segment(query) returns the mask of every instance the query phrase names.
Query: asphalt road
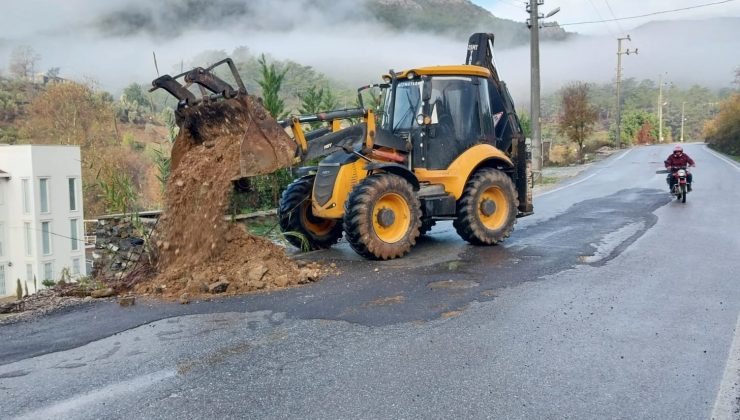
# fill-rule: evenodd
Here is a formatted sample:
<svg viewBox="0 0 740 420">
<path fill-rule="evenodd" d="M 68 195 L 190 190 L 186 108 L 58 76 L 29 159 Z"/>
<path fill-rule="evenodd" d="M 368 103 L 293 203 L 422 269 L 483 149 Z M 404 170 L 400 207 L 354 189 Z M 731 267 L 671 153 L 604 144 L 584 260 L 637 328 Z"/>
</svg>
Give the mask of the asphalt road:
<svg viewBox="0 0 740 420">
<path fill-rule="evenodd" d="M 671 149 L 667 146 L 644 147 L 622 152 L 589 168 L 578 177 L 537 195 L 534 215 L 520 220 L 514 235 L 503 245 L 490 248 L 471 247 L 457 238 L 450 223 L 441 224 L 406 258 L 377 264 L 360 260 L 344 245 L 304 257 L 336 262 L 343 273 L 312 285 L 278 292 L 183 306 L 145 302 L 123 309 L 110 302 L 98 302 L 29 322 L 0 326 L 0 418 L 437 418 L 645 418 L 668 419 L 740 418 L 740 339 L 737 334 L 740 309 L 740 193 L 740 167 L 695 143 L 685 148 L 696 161 L 694 190 L 684 205 L 670 198 L 663 176 L 654 174 Z"/>
</svg>

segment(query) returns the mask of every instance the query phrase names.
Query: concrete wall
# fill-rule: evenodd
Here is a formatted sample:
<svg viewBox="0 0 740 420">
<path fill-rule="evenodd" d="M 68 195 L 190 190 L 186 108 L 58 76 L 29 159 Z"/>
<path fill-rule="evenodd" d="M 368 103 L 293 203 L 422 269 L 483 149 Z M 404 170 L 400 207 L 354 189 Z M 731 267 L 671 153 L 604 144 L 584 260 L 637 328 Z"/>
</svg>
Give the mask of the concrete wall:
<svg viewBox="0 0 740 420">
<path fill-rule="evenodd" d="M 0 169 L 8 173 L 11 178 L 1 182 L 6 182 L 5 212 L 0 208 L 0 224 L 5 225 L 6 246 L 0 264 L 4 266 L 6 287 L 4 295 L 15 295 L 16 279 L 26 282 L 30 293 L 42 288 L 41 281 L 48 277 L 58 281 L 66 268 L 74 279 L 87 275 L 85 260 L 83 209 L 81 178 L 81 159 L 79 146 L 53 146 L 19 145 L 14 146 L 0 146 Z M 48 186 L 48 211 L 42 211 L 41 182 L 45 178 Z M 29 184 L 29 210 L 24 212 L 23 182 L 24 178 Z M 69 179 L 74 179 L 75 200 L 75 209 L 70 209 Z M 26 226 L 30 229 L 30 256 L 27 252 Z M 49 239 L 50 252 L 44 253 L 44 236 Z M 49 235 L 44 235 L 42 227 L 45 222 L 49 224 Z M 76 221 L 76 232 L 72 232 L 72 220 Z M 38 279 L 35 287 L 33 280 L 34 275 Z M 74 247 L 71 238 L 77 236 Z M 51 270 L 46 270 L 49 263 Z M 72 274 L 79 267 L 79 271 Z"/>
</svg>

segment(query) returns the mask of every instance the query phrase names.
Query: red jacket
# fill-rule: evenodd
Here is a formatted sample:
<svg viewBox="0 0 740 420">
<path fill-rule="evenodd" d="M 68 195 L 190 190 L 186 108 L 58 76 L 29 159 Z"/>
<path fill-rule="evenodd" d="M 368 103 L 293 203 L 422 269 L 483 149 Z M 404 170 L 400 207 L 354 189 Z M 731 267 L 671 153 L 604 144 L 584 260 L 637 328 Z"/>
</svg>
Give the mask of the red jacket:
<svg viewBox="0 0 740 420">
<path fill-rule="evenodd" d="M 666 168 L 677 167 L 686 167 L 690 165 L 694 167 L 695 163 L 688 155 L 684 153 L 679 156 L 672 153 L 664 162 Z"/>
</svg>

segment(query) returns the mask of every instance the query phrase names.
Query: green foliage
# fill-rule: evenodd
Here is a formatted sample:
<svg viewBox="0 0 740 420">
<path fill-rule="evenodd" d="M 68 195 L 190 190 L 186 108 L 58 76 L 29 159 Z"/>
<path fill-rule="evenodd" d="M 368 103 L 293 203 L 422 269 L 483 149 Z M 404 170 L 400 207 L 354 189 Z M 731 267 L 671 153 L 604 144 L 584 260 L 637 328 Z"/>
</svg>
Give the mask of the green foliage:
<svg viewBox="0 0 740 420">
<path fill-rule="evenodd" d="M 311 86 L 304 92 L 298 95 L 301 101 L 300 107 L 298 110 L 299 114 L 305 115 L 308 114 L 316 114 L 321 112 L 330 111 L 338 108 L 339 105 L 337 97 L 332 92 L 330 88 L 325 89 L 315 86 Z M 311 123 L 309 125 L 312 130 L 319 128 L 323 124 L 319 122 Z"/>
<path fill-rule="evenodd" d="M 42 281 L 42 285 L 48 289 L 56 285 L 56 281 L 49 279 L 47 279 Z"/>
<path fill-rule="evenodd" d="M 105 206 L 105 210 L 110 213 L 128 213 L 134 211 L 137 200 L 138 194 L 134 187 L 131 177 L 125 172 L 109 168 L 104 174 L 98 174 L 98 186 L 101 192 L 103 202 Z"/>
<path fill-rule="evenodd" d="M 271 174 L 257 176 L 249 178 L 249 191 L 245 192 L 233 192 L 231 200 L 231 214 L 247 213 L 255 211 L 272 209 L 278 207 L 281 192 L 294 180 L 294 176 L 289 168 L 285 169 L 281 169 Z"/>
<path fill-rule="evenodd" d="M 653 114 L 644 110 L 639 110 L 631 109 L 622 113 L 621 130 L 621 139 L 623 143 L 627 145 L 639 143 L 640 144 L 650 144 L 656 141 L 658 137 L 658 118 Z M 616 126 L 612 125 L 610 132 L 610 137 L 615 138 Z"/>
<path fill-rule="evenodd" d="M 152 159 L 157 170 L 157 180 L 160 182 L 161 190 L 164 194 L 167 182 L 171 172 L 171 163 L 170 148 L 165 148 L 160 144 L 156 149 L 152 149 Z M 167 127 L 168 133 L 167 139 L 170 145 L 174 144 L 176 138 L 179 131 L 175 121 L 174 112 L 170 109 L 166 109 L 161 112 L 161 117 Z"/>
<path fill-rule="evenodd" d="M 268 112 L 275 118 L 283 118 L 285 115 L 285 105 L 284 100 L 280 98 L 280 92 L 283 81 L 289 68 L 278 69 L 274 62 L 268 65 L 264 54 L 263 53 L 258 61 L 260 68 L 260 78 L 258 83 L 262 89 L 262 94 L 264 105 Z"/>
<path fill-rule="evenodd" d="M 529 112 L 523 112 L 521 113 L 517 112 L 523 132 L 525 138 L 531 138 L 532 134 L 531 123 L 531 118 Z"/>
<path fill-rule="evenodd" d="M 145 123 L 154 110 L 154 106 L 141 85 L 133 83 L 125 88 L 119 102 L 116 105 L 116 115 L 119 120 L 123 122 L 128 122 L 137 124 L 141 124 Z"/>
</svg>

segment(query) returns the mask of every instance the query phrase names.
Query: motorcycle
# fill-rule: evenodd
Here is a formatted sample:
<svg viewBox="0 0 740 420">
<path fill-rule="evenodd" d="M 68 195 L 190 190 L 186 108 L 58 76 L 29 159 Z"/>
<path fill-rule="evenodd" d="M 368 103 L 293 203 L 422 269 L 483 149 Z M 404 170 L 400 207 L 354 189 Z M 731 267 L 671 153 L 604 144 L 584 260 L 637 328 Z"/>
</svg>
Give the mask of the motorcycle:
<svg viewBox="0 0 740 420">
<path fill-rule="evenodd" d="M 688 183 L 688 179 L 689 173 L 687 167 L 672 167 L 671 170 L 667 169 L 660 171 L 656 171 L 656 173 L 671 173 L 675 180 L 673 186 L 671 190 L 671 194 L 675 196 L 678 200 L 685 204 L 686 200 L 687 194 L 689 192 Z"/>
</svg>

